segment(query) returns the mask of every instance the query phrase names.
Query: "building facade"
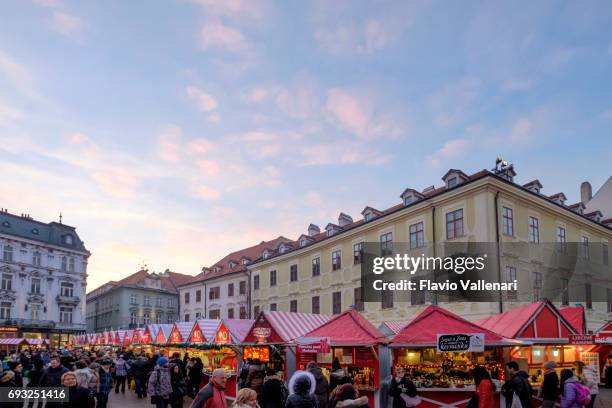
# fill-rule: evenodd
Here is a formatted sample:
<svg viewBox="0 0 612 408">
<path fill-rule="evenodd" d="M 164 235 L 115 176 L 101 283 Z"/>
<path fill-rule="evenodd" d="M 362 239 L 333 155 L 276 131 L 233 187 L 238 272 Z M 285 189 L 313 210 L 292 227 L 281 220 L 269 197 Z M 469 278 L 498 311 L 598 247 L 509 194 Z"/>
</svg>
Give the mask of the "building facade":
<svg viewBox="0 0 612 408">
<path fill-rule="evenodd" d="M 260 244 L 237 251 L 231 253 L 210 267 L 203 268 L 202 272 L 189 281 L 179 287 L 180 297 L 181 317 L 182 321 L 192 321 L 202 318 L 220 319 L 225 318 L 251 318 L 250 295 L 251 291 L 249 285 L 250 280 L 247 265 L 259 256 L 263 250 L 275 248 L 282 242 L 291 242 L 287 238 L 279 237 L 270 241 L 262 241 Z"/>
<path fill-rule="evenodd" d="M 71 335 L 83 333 L 85 329 L 85 298 L 87 279 L 87 264 L 90 253 L 86 248 L 73 227 L 57 222 L 44 223 L 35 220 L 26 214 L 19 216 L 11 214 L 2 208 L 0 215 L 0 337 L 19 337 L 49 339 L 52 345 L 66 344 Z"/>
<path fill-rule="evenodd" d="M 146 270 L 141 270 L 117 282 L 111 281 L 93 290 L 87 294 L 86 311 L 87 332 L 100 332 L 106 330 L 131 329 L 154 323 L 173 323 L 179 316 L 178 285 L 182 284 L 194 276 L 167 271 L 160 273 L 150 273 Z"/>
<path fill-rule="evenodd" d="M 609 270 L 608 246 L 612 238 L 612 222 L 601 217 L 595 209 L 587 213 L 582 203 L 567 206 L 564 193 L 545 195 L 538 180 L 521 185 L 513 181 L 516 174 L 512 166 L 498 163 L 493 171 L 483 170 L 469 176 L 453 168 L 442 178 L 445 186 L 420 190 L 408 188 L 400 195 L 401 202 L 385 211 L 366 206 L 361 219 L 354 221 L 348 214 L 340 213 L 337 223 L 329 223 L 323 231 L 312 223 L 306 232 L 292 242 L 279 243 L 276 247 L 264 249 L 250 265 L 253 313 L 257 314 L 261 310 L 271 310 L 336 314 L 354 305 L 371 321 L 377 323 L 389 320 L 406 320 L 420 311 L 426 303 L 437 303 L 467 318 L 475 320 L 522 304 L 509 298 L 499 302 L 450 302 L 445 305 L 445 299 L 415 298 L 403 303 L 394 302 L 393 296 L 385 296 L 378 302 L 363 302 L 361 287 L 361 265 L 364 243 L 374 243 L 393 252 L 393 243 L 405 243 L 409 251 L 429 255 L 438 244 L 448 242 L 527 243 L 536 247 L 542 243 L 590 243 L 599 245 L 596 262 Z M 551 267 L 536 254 L 511 253 L 503 251 L 499 265 L 500 276 L 529 283 L 531 302 L 540 296 L 539 290 L 547 280 L 562 283 L 563 277 L 554 275 Z M 564 289 L 582 293 L 589 329 L 595 329 L 612 317 L 612 273 L 593 283 L 588 276 L 577 281 L 576 287 Z M 588 296 L 608 302 L 588 302 Z"/>
</svg>

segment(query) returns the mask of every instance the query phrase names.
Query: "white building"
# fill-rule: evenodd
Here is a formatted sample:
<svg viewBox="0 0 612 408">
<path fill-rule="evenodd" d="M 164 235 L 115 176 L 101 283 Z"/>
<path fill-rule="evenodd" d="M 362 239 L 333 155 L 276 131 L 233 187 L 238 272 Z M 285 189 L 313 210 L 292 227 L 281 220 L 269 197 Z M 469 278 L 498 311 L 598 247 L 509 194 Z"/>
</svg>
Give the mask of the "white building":
<svg viewBox="0 0 612 408">
<path fill-rule="evenodd" d="M 3 208 L 0 212 L 0 337 L 45 338 L 51 340 L 52 345 L 65 344 L 71 334 L 82 333 L 85 329 L 85 300 L 87 271 L 87 263 L 90 253 L 85 247 L 73 227 L 56 222 L 44 223 L 34 220 L 27 215 L 13 215 Z"/>
<path fill-rule="evenodd" d="M 203 268 L 203 272 L 197 275 L 190 281 L 183 284 L 178 287 L 180 294 L 180 308 L 181 314 L 180 319 L 184 321 L 193 321 L 200 318 L 211 318 L 215 319 L 226 318 L 251 318 L 250 283 L 250 278 L 247 266 L 251 261 L 259 257 L 264 250 L 276 248 L 280 243 L 290 241 L 282 236 L 268 242 L 264 241 L 257 245 L 231 253 L 210 267 Z"/>
</svg>

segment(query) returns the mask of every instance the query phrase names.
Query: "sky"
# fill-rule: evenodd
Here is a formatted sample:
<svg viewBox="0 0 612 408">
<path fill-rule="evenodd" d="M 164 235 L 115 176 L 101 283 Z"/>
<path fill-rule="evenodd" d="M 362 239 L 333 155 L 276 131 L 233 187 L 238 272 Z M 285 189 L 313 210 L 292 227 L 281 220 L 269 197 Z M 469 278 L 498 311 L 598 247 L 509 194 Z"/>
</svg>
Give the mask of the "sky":
<svg viewBox="0 0 612 408">
<path fill-rule="evenodd" d="M 383 209 L 400 202 L 399 194 L 407 187 L 418 189 L 441 184 L 441 176 L 451 167 L 469 173 L 493 166 L 497 155 L 514 164 L 519 183 L 539 178 L 547 195 L 563 191 L 571 203 L 579 200 L 579 184 L 588 179 L 596 190 L 612 173 L 612 7 L 609 2 L 385 1 L 316 1 L 194 0 L 81 2 L 58 0 L 14 1 L 0 4 L 0 207 L 46 222 L 59 220 L 75 227 L 91 253 L 88 269 L 88 291 L 111 279 L 118 280 L 146 265 L 152 271 L 170 270 L 194 275 L 232 251 L 283 235 L 295 239 L 313 222 L 323 227 L 342 211 L 357 219 L 365 205 Z"/>
</svg>

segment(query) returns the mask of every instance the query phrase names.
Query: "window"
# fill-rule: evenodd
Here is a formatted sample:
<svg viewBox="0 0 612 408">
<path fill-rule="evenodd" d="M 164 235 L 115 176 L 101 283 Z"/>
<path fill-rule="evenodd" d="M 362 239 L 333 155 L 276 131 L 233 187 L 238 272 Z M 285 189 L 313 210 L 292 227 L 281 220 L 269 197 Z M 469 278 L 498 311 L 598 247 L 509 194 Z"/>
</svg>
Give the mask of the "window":
<svg viewBox="0 0 612 408">
<path fill-rule="evenodd" d="M 201 312 L 196 312 L 195 317 L 196 320 L 201 319 Z"/>
<path fill-rule="evenodd" d="M 143 324 L 146 325 L 150 324 L 151 322 L 150 313 L 148 312 L 144 312 L 143 315 Z"/>
<path fill-rule="evenodd" d="M 33 258 L 32 262 L 34 266 L 41 266 L 41 253 L 37 251 L 36 250 L 33 254 Z"/>
<path fill-rule="evenodd" d="M 60 309 L 60 323 L 71 324 L 73 320 L 73 313 L 72 308 L 62 307 Z"/>
<path fill-rule="evenodd" d="M 586 236 L 582 236 L 581 239 L 581 256 L 585 259 L 589 259 L 589 238 Z"/>
<path fill-rule="evenodd" d="M 568 306 L 569 304 L 569 279 L 562 279 L 562 305 L 564 306 Z"/>
<path fill-rule="evenodd" d="M 35 294 L 40 294 L 41 286 L 41 279 L 39 278 L 32 278 L 31 280 L 31 284 L 30 293 Z"/>
<path fill-rule="evenodd" d="M 213 300 L 221 298 L 220 297 L 220 287 L 213 287 L 209 289 L 209 300 Z"/>
<path fill-rule="evenodd" d="M 133 312 L 130 312 L 130 324 L 135 325 L 138 323 L 138 319 L 137 314 L 135 311 L 131 311 Z"/>
<path fill-rule="evenodd" d="M 406 197 L 405 195 L 404 201 L 404 205 L 406 206 L 412 203 L 413 199 L 413 196 L 411 195 L 407 195 Z"/>
<path fill-rule="evenodd" d="M 313 314 L 320 314 L 320 300 L 319 296 L 313 296 L 311 300 L 311 310 Z"/>
<path fill-rule="evenodd" d="M 195 297 L 195 301 L 196 303 L 200 303 L 201 301 L 201 290 L 196 290 Z"/>
<path fill-rule="evenodd" d="M 170 324 L 174 323 L 174 319 L 172 314 L 168 314 L 167 317 L 167 323 Z"/>
<path fill-rule="evenodd" d="M 137 304 L 137 295 L 135 294 L 131 294 L 130 297 L 130 304 L 134 305 Z"/>
<path fill-rule="evenodd" d="M 0 305 L 0 319 L 10 319 L 11 315 L 11 303 L 9 302 L 1 302 Z"/>
<path fill-rule="evenodd" d="M 174 307 L 174 299 L 172 298 L 168 298 L 167 303 L 167 307 Z"/>
<path fill-rule="evenodd" d="M 268 310 L 273 311 L 277 311 L 277 304 L 275 303 L 271 303 L 270 305 L 270 309 Z"/>
<path fill-rule="evenodd" d="M 67 269 L 67 257 L 63 256 L 61 259 L 61 269 L 62 271 L 66 271 Z"/>
<path fill-rule="evenodd" d="M 421 290 L 416 290 L 418 291 L 411 291 L 410 294 L 411 300 L 410 298 L 411 304 L 412 305 L 421 305 L 425 304 L 425 291 Z"/>
<path fill-rule="evenodd" d="M 588 309 L 592 309 L 592 290 L 591 285 L 590 283 L 586 283 L 585 286 L 585 292 L 586 308 Z"/>
<path fill-rule="evenodd" d="M 4 247 L 3 256 L 3 261 L 6 262 L 13 262 L 13 247 L 9 245 L 5 245 Z"/>
<path fill-rule="evenodd" d="M 156 319 L 155 317 L 156 324 L 161 324 L 162 322 L 162 318 L 161 314 L 156 314 Z"/>
<path fill-rule="evenodd" d="M 260 279 L 259 275 L 254 275 L 253 278 L 253 289 L 255 290 L 259 290 L 260 286 Z"/>
<path fill-rule="evenodd" d="M 534 243 L 539 243 L 539 219 L 535 217 L 531 216 L 529 216 L 528 223 L 528 234 L 529 242 Z"/>
<path fill-rule="evenodd" d="M 341 268 L 341 251 L 339 250 L 337 250 L 332 252 L 332 269 L 333 271 L 340 270 Z"/>
<path fill-rule="evenodd" d="M 394 304 L 393 292 L 389 294 L 385 294 L 382 299 L 381 306 L 384 309 L 388 309 L 393 308 Z"/>
<path fill-rule="evenodd" d="M 457 177 L 452 177 L 448 179 L 447 183 L 447 187 L 450 188 L 451 188 L 457 185 Z"/>
<path fill-rule="evenodd" d="M 253 310 L 254 314 L 254 317 L 257 317 L 259 315 L 260 311 L 260 307 L 258 304 L 256 307 L 255 305 Z"/>
<path fill-rule="evenodd" d="M 542 289 L 543 285 L 542 280 L 542 273 L 538 272 L 532 272 L 533 290 L 533 301 L 536 302 L 540 300 L 542 296 Z"/>
<path fill-rule="evenodd" d="M 353 250 L 354 264 L 361 264 L 363 260 L 363 242 L 360 242 L 353 245 Z"/>
<path fill-rule="evenodd" d="M 64 238 L 64 243 L 68 245 L 72 245 L 73 243 L 73 237 L 70 235 L 65 235 Z"/>
<path fill-rule="evenodd" d="M 364 311 L 363 292 L 362 287 L 359 287 L 354 289 L 354 306 L 357 311 Z"/>
<path fill-rule="evenodd" d="M 73 295 L 73 283 L 63 282 L 60 285 L 60 292 L 61 296 L 70 297 L 74 296 Z"/>
<path fill-rule="evenodd" d="M 241 306 L 240 309 L 239 314 L 240 312 L 240 319 L 245 319 L 247 318 L 247 314 L 246 309 L 244 306 Z"/>
<path fill-rule="evenodd" d="M 160 297 L 156 297 L 156 307 L 162 307 L 162 298 Z"/>
<path fill-rule="evenodd" d="M 602 264 L 608 266 L 609 264 L 609 256 L 608 247 L 607 243 L 602 243 Z"/>
<path fill-rule="evenodd" d="M 233 283 L 229 283 L 228 286 L 228 296 L 234 296 L 234 285 Z"/>
<path fill-rule="evenodd" d="M 7 273 L 3 274 L 2 275 L 1 289 L 6 290 L 12 290 L 12 274 L 5 274 Z"/>
<path fill-rule="evenodd" d="M 74 272 L 75 270 L 75 262 L 74 258 L 69 258 L 69 264 L 68 268 L 69 272 Z"/>
<path fill-rule="evenodd" d="M 458 238 L 464 236 L 463 217 L 463 209 L 459 209 L 446 214 L 446 226 L 447 238 L 448 240 Z"/>
<path fill-rule="evenodd" d="M 289 268 L 289 281 L 293 282 L 297 282 L 297 265 L 291 265 Z"/>
<path fill-rule="evenodd" d="M 418 222 L 418 223 L 410 225 L 409 229 L 410 241 L 410 249 L 420 248 L 424 246 L 424 226 L 423 222 Z"/>
<path fill-rule="evenodd" d="M 269 279 L 270 287 L 273 287 L 277 285 L 277 275 L 276 270 L 271 270 L 269 273 Z"/>
<path fill-rule="evenodd" d="M 307 240 L 305 239 L 301 239 L 300 242 L 300 247 L 303 247 L 307 245 Z"/>
<path fill-rule="evenodd" d="M 246 281 L 240 281 L 239 284 L 239 294 L 241 295 L 245 295 L 246 293 Z"/>
<path fill-rule="evenodd" d="M 190 314 L 185 314 L 184 316 L 184 320 L 185 322 L 189 322 L 190 316 Z"/>
<path fill-rule="evenodd" d="M 607 301 L 607 312 L 610 313 L 612 312 L 612 289 L 608 288 L 606 289 Z"/>
<path fill-rule="evenodd" d="M 556 237 L 558 249 L 559 252 L 566 252 L 566 231 L 565 227 L 557 226 L 557 232 Z"/>
<path fill-rule="evenodd" d="M 512 209 L 507 207 L 502 207 L 503 227 L 502 229 L 504 235 L 512 236 L 514 235 L 513 230 L 513 211 Z"/>
<path fill-rule="evenodd" d="M 332 297 L 332 314 L 337 314 L 341 313 L 342 304 L 341 299 L 341 292 L 333 292 Z"/>
<path fill-rule="evenodd" d="M 232 308 L 228 308 L 227 313 L 227 315 L 229 319 L 233 319 L 234 317 L 234 309 Z"/>
<path fill-rule="evenodd" d="M 33 320 L 39 320 L 39 315 L 40 309 L 39 305 L 31 305 L 30 308 L 30 318 Z"/>
<path fill-rule="evenodd" d="M 297 313 L 298 311 L 298 305 L 297 300 L 291 300 L 290 303 L 290 312 Z"/>
<path fill-rule="evenodd" d="M 381 256 L 389 256 L 392 254 L 393 250 L 393 242 L 392 233 L 390 232 L 380 236 L 380 242 Z"/>
<path fill-rule="evenodd" d="M 313 277 L 321 275 L 320 274 L 320 257 L 317 257 L 312 259 L 312 275 Z"/>
<path fill-rule="evenodd" d="M 150 306 L 150 296 L 148 295 L 144 295 L 143 301 L 143 305 L 146 306 Z"/>
<path fill-rule="evenodd" d="M 506 282 L 509 283 L 514 283 L 517 279 L 517 271 L 515 267 L 511 266 L 506 266 Z M 516 295 L 518 295 L 516 290 L 510 290 L 505 292 L 508 300 L 516 300 L 518 296 Z"/>
</svg>

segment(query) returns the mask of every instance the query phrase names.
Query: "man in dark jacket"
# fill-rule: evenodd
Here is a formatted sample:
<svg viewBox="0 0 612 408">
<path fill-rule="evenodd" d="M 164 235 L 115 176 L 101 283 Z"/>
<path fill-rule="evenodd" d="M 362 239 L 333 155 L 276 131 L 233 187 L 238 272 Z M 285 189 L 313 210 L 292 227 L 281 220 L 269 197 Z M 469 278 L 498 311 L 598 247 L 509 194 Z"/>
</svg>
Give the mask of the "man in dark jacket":
<svg viewBox="0 0 612 408">
<path fill-rule="evenodd" d="M 259 399 L 261 395 L 264 379 L 266 375 L 265 368 L 259 359 L 255 359 L 249 367 L 249 372 L 245 383 L 245 387 L 253 389 L 257 394 Z"/>
<path fill-rule="evenodd" d="M 173 366 L 174 365 L 178 366 L 180 370 L 183 377 L 187 376 L 186 375 L 186 372 L 185 365 L 183 361 L 180 357 L 180 353 L 176 352 L 174 353 L 173 353 L 172 357 L 169 361 L 169 365 Z"/>
<path fill-rule="evenodd" d="M 190 407 L 191 408 L 201 408 L 205 406 L 208 408 L 227 408 L 226 398 L 224 392 L 227 380 L 227 375 L 223 369 L 215 369 L 213 372 L 210 382 L 198 392 Z"/>
<path fill-rule="evenodd" d="M 327 408 L 328 399 L 328 395 L 329 385 L 322 371 L 318 366 L 316 362 L 312 361 L 307 364 L 307 369 L 314 377 L 316 381 L 315 393 L 318 403 L 319 408 Z"/>
<path fill-rule="evenodd" d="M 509 378 L 502 387 L 502 393 L 504 393 L 507 407 L 511 407 L 514 394 L 518 396 L 522 404 L 523 408 L 531 408 L 533 407 L 531 399 L 532 389 L 528 379 L 528 374 L 523 371 L 519 371 L 518 363 L 511 361 L 506 364 Z"/>
<path fill-rule="evenodd" d="M 559 378 L 556 372 L 556 364 L 553 360 L 544 364 L 544 376 L 542 385 L 540 389 L 540 397 L 543 399 L 542 408 L 554 408 L 559 395 Z"/>
<path fill-rule="evenodd" d="M 149 371 L 149 363 L 146 357 L 139 357 L 131 366 L 133 375 L 135 380 L 135 389 L 138 399 L 142 398 L 146 398 L 147 394 L 147 382 Z"/>
<path fill-rule="evenodd" d="M 55 356 L 51 358 L 49 367 L 45 369 L 40 379 L 40 387 L 61 387 L 61 376 L 65 373 L 69 371 L 67 368 L 61 365 L 60 358 Z"/>
<path fill-rule="evenodd" d="M 402 392 L 403 393 L 411 397 L 417 397 L 417 391 L 415 386 L 413 382 L 405 375 L 405 371 L 402 367 L 398 367 L 395 371 L 395 375 L 392 379 L 389 389 L 389 394 L 393 399 L 393 408 L 406 408 L 406 404 L 401 397 Z"/>
<path fill-rule="evenodd" d="M 266 371 L 266 375 L 263 386 L 262 391 L 261 399 L 258 401 L 261 408 L 284 408 L 288 395 L 288 391 L 280 377 L 276 374 L 272 368 L 268 368 Z"/>
</svg>

